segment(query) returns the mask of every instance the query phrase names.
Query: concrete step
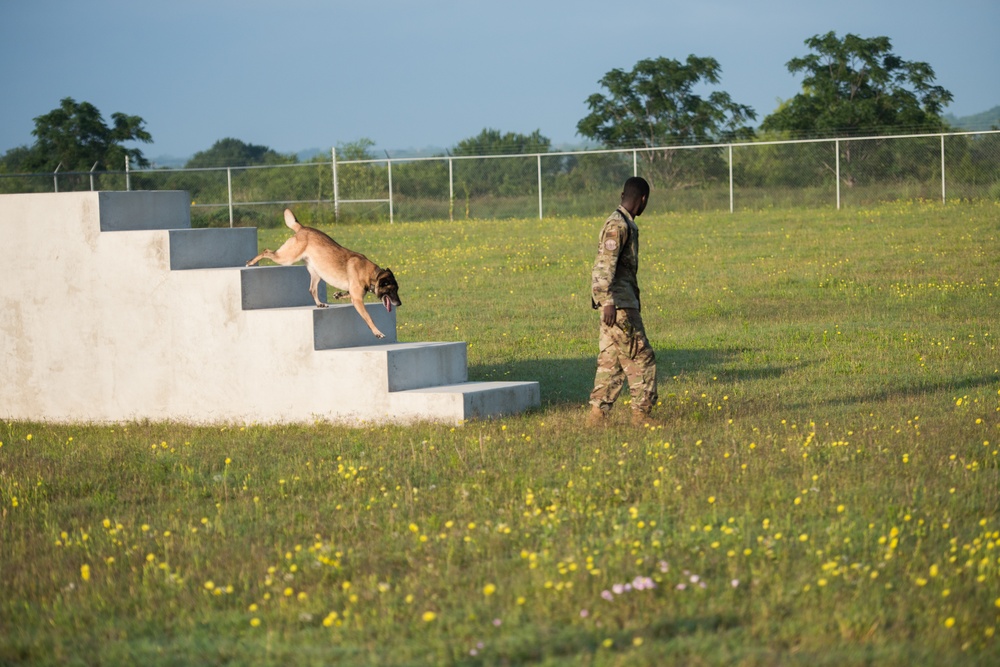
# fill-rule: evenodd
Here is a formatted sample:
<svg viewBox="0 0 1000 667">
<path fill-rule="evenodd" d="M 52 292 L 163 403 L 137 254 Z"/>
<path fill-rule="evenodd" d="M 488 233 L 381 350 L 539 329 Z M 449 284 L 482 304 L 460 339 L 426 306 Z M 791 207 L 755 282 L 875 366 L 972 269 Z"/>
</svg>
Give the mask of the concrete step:
<svg viewBox="0 0 1000 667">
<path fill-rule="evenodd" d="M 382 339 L 377 339 L 351 303 L 333 303 L 326 308 L 313 308 L 313 325 L 315 350 L 321 350 L 397 343 L 396 322 L 396 311 L 388 312 L 380 302 L 365 303 L 365 309 L 379 330 L 386 336 Z"/>
<path fill-rule="evenodd" d="M 254 230 L 190 230 L 190 199 L 184 192 L 81 193 L 0 195 L 0 221 L 17 220 L 17 225 L 0 225 L 1 245 L 19 250 L 19 261 L 0 266 L 0 302 L 8 304 L 0 334 L 0 373 L 0 413 L 2 419 L 113 423 L 146 419 L 203 423 L 311 423 L 320 418 L 346 424 L 430 421 L 461 423 L 467 419 L 513 413 L 539 405 L 537 383 L 468 383 L 466 343 L 398 343 L 394 317 L 375 301 L 365 305 L 388 338 L 375 339 L 348 302 L 317 310 L 308 291 L 309 275 L 305 266 L 242 267 L 256 252 Z"/>
<path fill-rule="evenodd" d="M 184 270 L 214 268 L 242 267 L 257 254 L 257 230 L 253 228 L 210 228 L 206 229 L 175 229 L 169 231 L 170 270 Z"/>
<path fill-rule="evenodd" d="M 421 388 L 389 393 L 390 404 L 389 413 L 395 419 L 421 419 L 428 415 L 446 416 L 456 424 L 468 420 L 518 414 L 540 406 L 540 390 L 538 382 L 466 382 L 460 384 Z"/>
<path fill-rule="evenodd" d="M 308 270 L 303 265 L 291 266 L 263 266 L 245 267 L 241 269 L 242 308 L 246 310 L 316 305 L 308 290 L 310 281 Z M 326 284 L 321 282 L 318 291 L 320 301 L 326 301 Z"/>
<path fill-rule="evenodd" d="M 412 342 L 377 344 L 359 347 L 321 351 L 317 354 L 353 356 L 352 364 L 345 363 L 343 367 L 363 368 L 366 376 L 363 383 L 378 383 L 384 391 L 395 392 L 462 383 L 467 380 L 467 347 L 465 342 Z M 347 383 L 357 378 L 339 378 Z"/>
<path fill-rule="evenodd" d="M 98 199 L 99 230 L 103 232 L 172 229 L 190 229 L 190 194 L 185 191 L 133 191 L 131 192 L 104 192 L 94 193 Z"/>
</svg>

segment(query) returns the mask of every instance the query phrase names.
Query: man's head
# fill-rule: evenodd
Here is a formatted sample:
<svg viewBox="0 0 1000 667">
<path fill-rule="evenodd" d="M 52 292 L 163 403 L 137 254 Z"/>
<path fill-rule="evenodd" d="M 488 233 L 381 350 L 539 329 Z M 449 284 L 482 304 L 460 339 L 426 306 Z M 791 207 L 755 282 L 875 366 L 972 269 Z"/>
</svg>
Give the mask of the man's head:
<svg viewBox="0 0 1000 667">
<path fill-rule="evenodd" d="M 635 176 L 627 179 L 624 185 L 621 197 L 621 204 L 630 212 L 633 217 L 639 216 L 645 209 L 650 191 L 649 183 L 645 179 Z"/>
</svg>

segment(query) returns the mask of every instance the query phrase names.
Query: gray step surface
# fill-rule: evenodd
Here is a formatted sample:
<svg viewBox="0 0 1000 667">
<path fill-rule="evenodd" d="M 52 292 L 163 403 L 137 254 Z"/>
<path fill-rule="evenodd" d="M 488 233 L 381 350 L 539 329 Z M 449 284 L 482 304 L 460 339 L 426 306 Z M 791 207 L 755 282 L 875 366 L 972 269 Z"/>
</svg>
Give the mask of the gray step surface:
<svg viewBox="0 0 1000 667">
<path fill-rule="evenodd" d="M 335 302 L 324 308 L 314 308 L 313 315 L 314 345 L 316 350 L 344 348 L 393 343 L 397 342 L 396 323 L 396 311 L 388 312 L 381 302 L 370 302 L 363 305 L 376 326 L 386 337 L 381 339 L 375 336 L 350 302 Z"/>
<path fill-rule="evenodd" d="M 242 267 L 257 254 L 257 230 L 253 228 L 206 228 L 204 229 L 175 229 L 169 231 L 170 263 L 170 270 L 183 270 L 215 268 Z"/>
<path fill-rule="evenodd" d="M 308 290 L 310 281 L 309 273 L 305 266 L 270 266 L 245 267 L 240 270 L 242 295 L 242 308 L 246 310 L 316 305 Z M 326 285 L 321 281 L 317 292 L 321 301 L 326 300 Z"/>
<path fill-rule="evenodd" d="M 129 192 L 97 192 L 99 211 L 99 229 L 103 232 L 147 230 L 182 229 L 190 228 L 190 194 L 185 191 L 133 191 Z"/>
<path fill-rule="evenodd" d="M 467 346 L 465 342 L 403 342 L 330 350 L 325 352 L 365 355 L 383 367 L 378 377 L 371 380 L 385 383 L 383 389 L 392 392 L 463 383 L 467 380 Z"/>
</svg>

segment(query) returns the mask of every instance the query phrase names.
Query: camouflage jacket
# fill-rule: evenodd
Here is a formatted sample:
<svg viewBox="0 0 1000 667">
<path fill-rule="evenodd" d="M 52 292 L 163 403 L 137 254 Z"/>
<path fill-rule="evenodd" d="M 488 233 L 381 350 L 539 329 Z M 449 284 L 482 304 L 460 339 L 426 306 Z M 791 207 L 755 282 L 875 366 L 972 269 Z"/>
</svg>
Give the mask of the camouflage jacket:
<svg viewBox="0 0 1000 667">
<path fill-rule="evenodd" d="M 620 309 L 627 308 L 640 309 L 640 293 L 637 279 L 639 230 L 631 217 L 623 207 L 619 208 L 606 219 L 600 235 L 600 242 L 592 273 L 592 304 L 595 309 L 611 303 Z"/>
</svg>

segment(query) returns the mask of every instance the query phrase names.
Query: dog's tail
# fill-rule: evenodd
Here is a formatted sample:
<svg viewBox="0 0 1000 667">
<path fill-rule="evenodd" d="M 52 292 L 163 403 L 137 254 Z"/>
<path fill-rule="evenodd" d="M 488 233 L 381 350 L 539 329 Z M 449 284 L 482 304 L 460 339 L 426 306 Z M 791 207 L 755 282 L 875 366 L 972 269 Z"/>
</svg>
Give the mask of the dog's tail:
<svg viewBox="0 0 1000 667">
<path fill-rule="evenodd" d="M 284 213 L 284 217 L 285 223 L 289 228 L 295 232 L 299 231 L 303 226 L 299 223 L 290 209 L 285 209 Z"/>
</svg>

